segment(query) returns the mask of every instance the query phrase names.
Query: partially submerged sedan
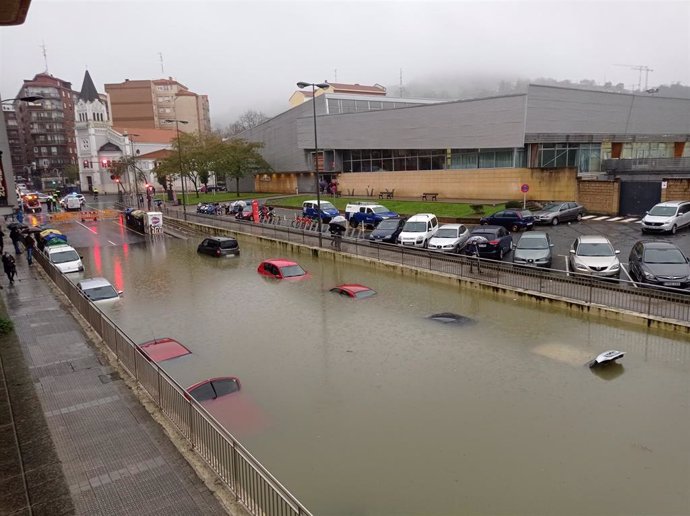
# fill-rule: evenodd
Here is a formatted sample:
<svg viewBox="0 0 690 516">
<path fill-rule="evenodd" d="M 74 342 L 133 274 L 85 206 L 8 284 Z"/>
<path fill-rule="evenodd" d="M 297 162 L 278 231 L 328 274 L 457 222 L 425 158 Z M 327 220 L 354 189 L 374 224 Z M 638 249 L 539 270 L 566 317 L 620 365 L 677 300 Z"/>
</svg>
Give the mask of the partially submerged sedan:
<svg viewBox="0 0 690 516">
<path fill-rule="evenodd" d="M 157 363 L 191 354 L 191 351 L 182 344 L 174 339 L 165 337 L 142 343 L 138 345 L 139 349 L 143 352 L 147 359 Z"/>
<path fill-rule="evenodd" d="M 277 279 L 303 279 L 309 277 L 309 274 L 298 264 L 296 262 L 284 259 L 272 259 L 268 260 L 265 260 L 258 265 L 257 271 L 260 275 Z"/>
<path fill-rule="evenodd" d="M 330 289 L 330 292 L 338 294 L 346 297 L 358 299 L 362 299 L 370 297 L 376 295 L 376 291 L 370 288 L 360 284 L 344 284 L 336 286 Z"/>
</svg>

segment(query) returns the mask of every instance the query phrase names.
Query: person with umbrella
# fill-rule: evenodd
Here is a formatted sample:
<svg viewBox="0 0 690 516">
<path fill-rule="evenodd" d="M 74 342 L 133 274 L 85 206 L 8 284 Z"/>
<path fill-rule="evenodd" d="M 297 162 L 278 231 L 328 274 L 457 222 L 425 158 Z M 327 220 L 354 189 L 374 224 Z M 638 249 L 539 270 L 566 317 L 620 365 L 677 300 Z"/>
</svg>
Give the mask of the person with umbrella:
<svg viewBox="0 0 690 516">
<path fill-rule="evenodd" d="M 19 229 L 20 225 L 14 223 L 9 226 L 10 228 L 10 232 L 9 236 L 14 246 L 15 250 L 15 254 L 21 254 L 21 251 L 19 247 L 19 242 L 21 239 L 21 235 Z"/>
<path fill-rule="evenodd" d="M 10 284 L 14 284 L 14 278 L 16 275 L 16 266 L 15 259 L 10 254 L 6 252 L 2 254 L 2 258 L 3 268 L 9 280 Z"/>
<path fill-rule="evenodd" d="M 477 272 L 481 273 L 480 263 L 479 244 L 488 242 L 488 240 L 481 236 L 471 236 L 467 241 L 465 247 L 465 254 L 471 257 L 470 266 L 470 272 L 473 272 L 475 263 L 476 260 Z"/>
<path fill-rule="evenodd" d="M 34 250 L 36 243 L 35 239 L 33 237 L 31 232 L 27 232 L 26 236 L 24 238 L 24 244 L 26 248 L 27 252 L 27 260 L 29 265 L 32 265 L 33 250 Z"/>
<path fill-rule="evenodd" d="M 329 231 L 331 234 L 332 239 L 331 242 L 331 247 L 334 247 L 337 251 L 341 250 L 342 237 L 346 229 L 347 222 L 345 217 L 339 215 L 332 218 L 329 222 Z"/>
</svg>

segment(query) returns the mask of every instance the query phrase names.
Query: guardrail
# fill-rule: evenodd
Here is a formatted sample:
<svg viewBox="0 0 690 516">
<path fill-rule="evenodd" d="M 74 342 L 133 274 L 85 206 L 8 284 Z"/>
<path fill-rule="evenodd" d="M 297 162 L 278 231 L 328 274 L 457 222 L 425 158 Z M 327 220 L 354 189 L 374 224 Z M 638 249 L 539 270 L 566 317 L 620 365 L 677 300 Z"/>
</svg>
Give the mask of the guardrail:
<svg viewBox="0 0 690 516">
<path fill-rule="evenodd" d="M 584 275 L 557 270 L 546 270 L 515 265 L 504 262 L 403 247 L 395 245 L 370 243 L 366 240 L 350 238 L 342 238 L 340 250 L 347 253 L 387 262 L 425 269 L 494 286 L 551 298 L 557 298 L 582 305 L 628 312 L 650 319 L 655 319 L 690 327 L 690 295 L 686 292 L 675 289 L 660 290 L 651 288 L 638 287 L 635 283 L 623 280 L 612 281 Z M 230 217 L 198 214 L 187 212 L 186 221 L 237 232 L 316 247 L 318 243 L 318 231 L 298 229 L 275 224 L 265 224 L 236 220 Z M 182 216 L 177 210 L 167 208 L 166 213 L 168 221 L 175 218 L 182 220 Z M 322 240 L 330 240 L 328 225 L 324 225 Z"/>
<path fill-rule="evenodd" d="M 185 390 L 156 364 L 147 359 L 134 342 L 94 304 L 84 297 L 72 283 L 40 253 L 35 253 L 36 260 L 61 291 L 65 294 L 76 309 L 99 335 L 124 368 L 140 385 L 162 412 L 191 444 L 194 450 L 211 468 L 235 495 L 236 501 L 242 504 L 252 515 L 271 516 L 311 516 L 310 512 L 256 459 L 197 402 L 186 395 Z"/>
</svg>

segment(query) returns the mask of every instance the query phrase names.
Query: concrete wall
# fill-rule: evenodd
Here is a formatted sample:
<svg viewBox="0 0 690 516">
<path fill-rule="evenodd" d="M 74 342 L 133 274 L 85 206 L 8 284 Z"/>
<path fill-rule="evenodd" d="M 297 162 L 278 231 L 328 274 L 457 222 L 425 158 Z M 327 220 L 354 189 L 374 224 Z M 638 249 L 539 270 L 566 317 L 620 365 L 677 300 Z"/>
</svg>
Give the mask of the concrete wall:
<svg viewBox="0 0 690 516">
<path fill-rule="evenodd" d="M 606 215 L 618 215 L 620 202 L 620 180 L 578 180 L 577 183 L 578 188 L 577 199 L 585 208 L 587 212 Z"/>
<path fill-rule="evenodd" d="M 682 179 L 665 179 L 667 186 L 666 188 L 662 188 L 661 193 L 661 200 L 662 202 L 674 200 L 690 200 L 690 179 Z"/>
<path fill-rule="evenodd" d="M 487 169 L 390 172 L 355 173 L 339 174 L 338 179 L 340 191 L 345 192 L 354 189 L 356 195 L 366 195 L 366 189 L 373 189 L 377 198 L 380 191 L 395 188 L 395 197 L 420 198 L 423 192 L 438 192 L 440 198 L 471 200 L 520 200 L 524 197 L 520 189 L 522 184 L 530 185 L 527 200 L 571 200 L 577 197 L 577 181 L 575 169 L 563 169 L 545 170 L 521 168 L 507 168 L 503 169 Z"/>
</svg>

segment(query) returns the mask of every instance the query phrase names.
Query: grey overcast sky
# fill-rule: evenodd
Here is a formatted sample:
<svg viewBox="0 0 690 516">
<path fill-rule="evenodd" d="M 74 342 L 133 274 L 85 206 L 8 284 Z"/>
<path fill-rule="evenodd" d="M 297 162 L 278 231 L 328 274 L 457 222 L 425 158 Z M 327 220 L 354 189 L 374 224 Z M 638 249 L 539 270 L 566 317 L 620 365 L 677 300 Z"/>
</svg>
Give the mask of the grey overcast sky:
<svg viewBox="0 0 690 516">
<path fill-rule="evenodd" d="M 649 66 L 649 87 L 678 82 L 690 86 L 690 1 L 526 1 L 461 1 L 320 1 L 264 0 L 111 1 L 33 0 L 25 25 L 0 28 L 0 94 L 5 98 L 15 97 L 23 81 L 45 70 L 42 44 L 47 50 L 48 72 L 80 89 L 84 72 L 88 68 L 99 92 L 105 83 L 172 76 L 195 92 L 209 96 L 213 127 L 224 126 L 250 108 L 272 116 L 284 110 L 297 81 L 319 82 L 329 80 L 348 83 L 398 85 L 402 68 L 403 82 L 457 82 L 485 77 L 491 80 L 548 77 L 560 80 L 591 80 L 637 85 L 639 72 L 624 65 Z M 163 73 L 159 53 L 163 55 Z"/>
</svg>

